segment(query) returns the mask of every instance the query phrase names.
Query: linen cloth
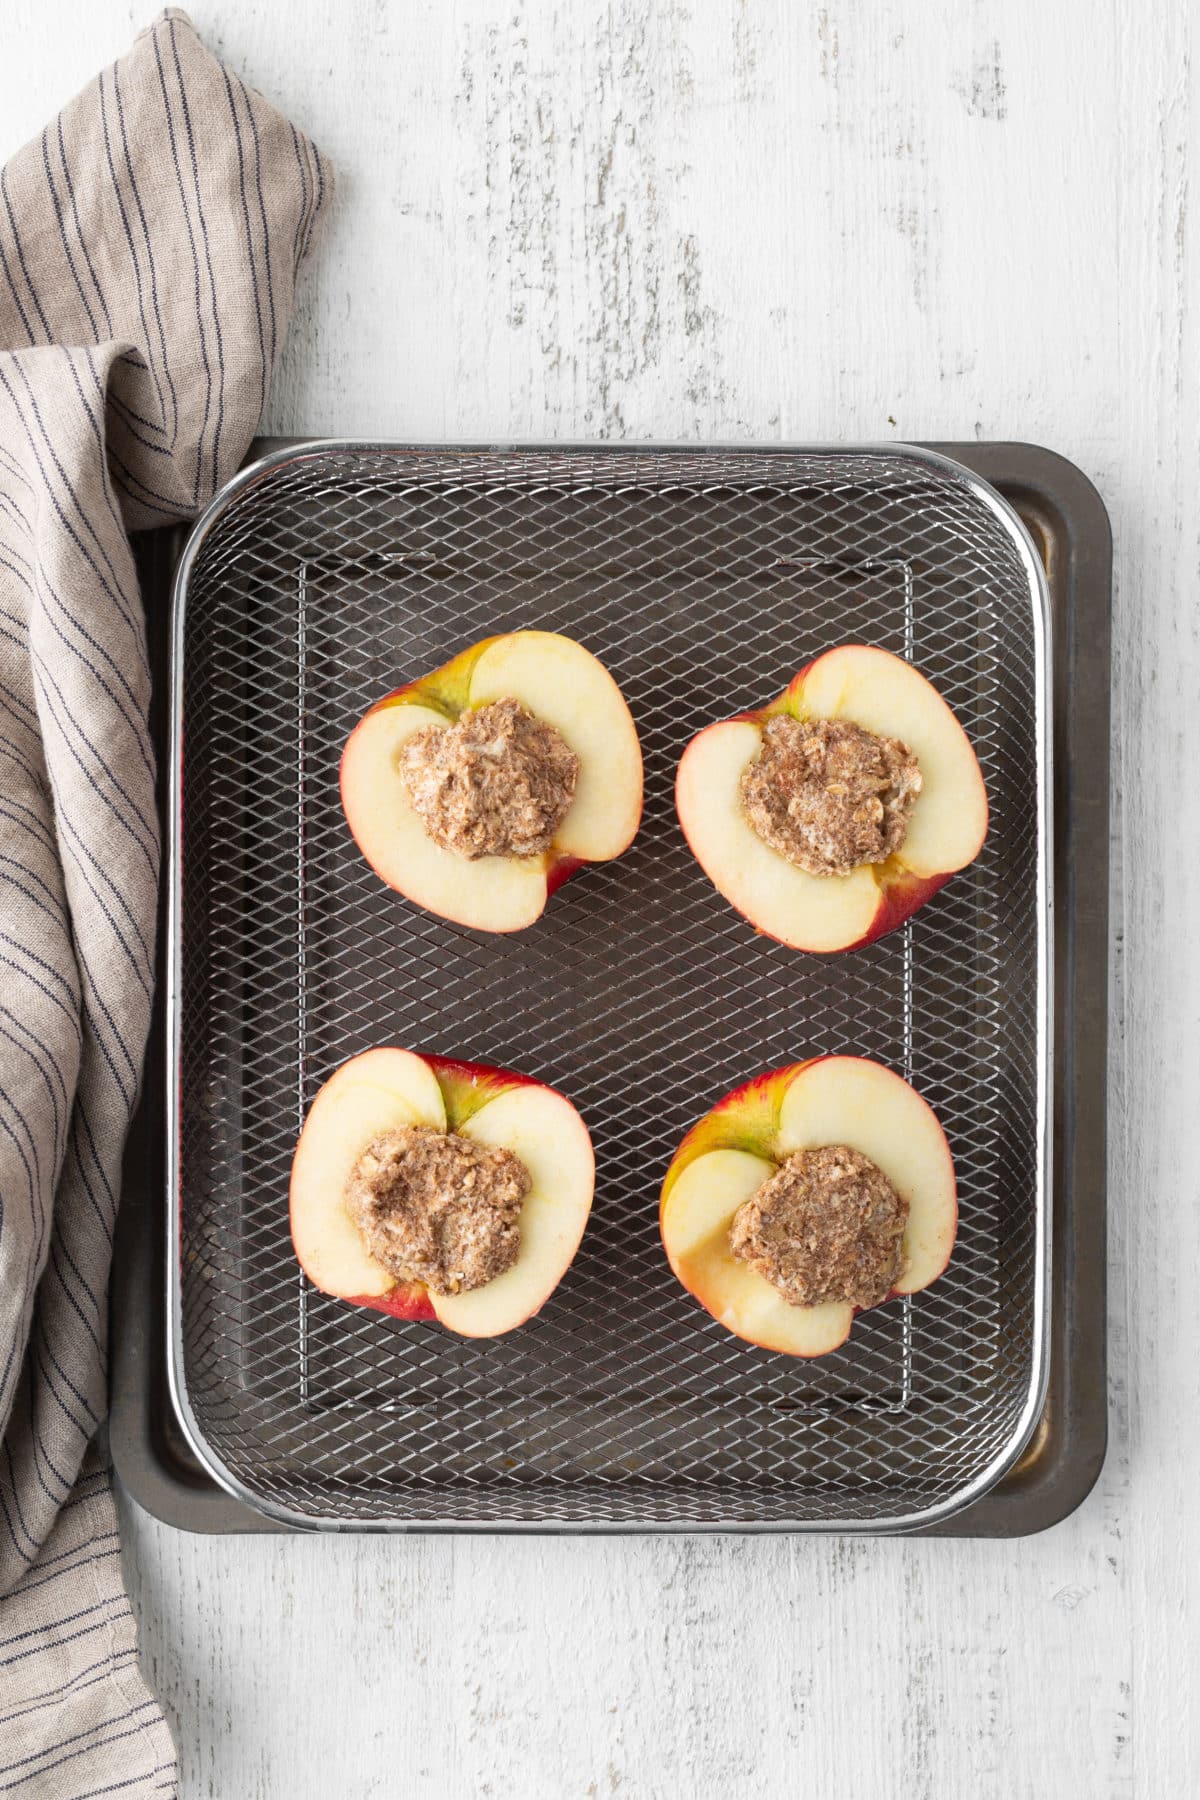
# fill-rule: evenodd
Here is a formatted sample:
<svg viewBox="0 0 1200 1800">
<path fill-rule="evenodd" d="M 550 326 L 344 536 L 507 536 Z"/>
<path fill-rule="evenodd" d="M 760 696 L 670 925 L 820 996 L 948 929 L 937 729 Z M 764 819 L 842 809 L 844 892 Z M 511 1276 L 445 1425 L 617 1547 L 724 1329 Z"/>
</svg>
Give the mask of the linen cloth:
<svg viewBox="0 0 1200 1800">
<path fill-rule="evenodd" d="M 108 1473 L 92 1442 L 104 1416 L 108 1278 L 123 1144 L 138 1090 L 151 1005 L 159 853 L 143 620 L 128 531 L 192 516 L 239 464 L 259 422 L 296 284 L 332 195 L 330 170 L 311 142 L 205 50 L 185 14 L 169 9 L 0 172 L 0 1795 L 137 1795 L 175 1791 L 175 1753 L 162 1714 L 140 1678 Z"/>
</svg>

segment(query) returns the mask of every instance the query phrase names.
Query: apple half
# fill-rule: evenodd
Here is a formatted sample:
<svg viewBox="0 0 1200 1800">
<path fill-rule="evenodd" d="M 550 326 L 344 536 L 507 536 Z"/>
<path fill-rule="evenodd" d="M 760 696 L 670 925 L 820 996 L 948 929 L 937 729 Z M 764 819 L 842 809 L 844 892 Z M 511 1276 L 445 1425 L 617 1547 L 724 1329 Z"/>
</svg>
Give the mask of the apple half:
<svg viewBox="0 0 1200 1800">
<path fill-rule="evenodd" d="M 715 886 L 761 933 L 802 951 L 831 952 L 863 947 L 899 926 L 980 852 L 987 833 L 988 802 L 980 765 L 968 738 L 946 702 L 918 670 L 888 651 L 868 646 L 845 646 L 829 651 L 798 672 L 782 695 L 765 707 L 707 727 L 690 741 L 678 766 L 676 808 L 691 850 Z M 900 851 L 883 864 L 862 866 L 845 875 L 814 875 L 796 866 L 760 839 L 746 818 L 739 793 L 743 773 L 760 752 L 765 722 L 784 713 L 801 720 L 845 720 L 879 735 L 901 739 L 915 752 L 924 779 Z"/>
<path fill-rule="evenodd" d="M 884 1172 L 910 1208 L 902 1240 L 903 1272 L 887 1298 L 917 1293 L 938 1278 L 949 1262 L 957 1230 L 956 1182 L 947 1138 L 931 1108 L 900 1076 L 871 1060 L 837 1056 L 809 1060 L 766 1073 L 727 1094 L 684 1138 L 670 1166 L 660 1196 L 660 1229 L 668 1260 L 680 1283 L 726 1328 L 749 1343 L 794 1356 L 817 1357 L 839 1348 L 849 1335 L 856 1308 L 840 1302 L 805 1307 L 789 1304 L 768 1280 L 732 1254 L 728 1238 L 734 1215 L 790 1154 L 837 1143 L 859 1150 Z"/>
<path fill-rule="evenodd" d="M 466 650 L 443 667 L 385 696 L 368 711 L 347 740 L 340 766 L 341 800 L 350 829 L 367 862 L 387 884 L 415 903 L 455 923 L 492 932 L 513 932 L 536 922 L 553 890 L 583 865 L 618 858 L 634 840 L 642 811 L 643 765 L 636 727 L 616 682 L 593 654 L 568 637 L 532 629 L 489 638 Z M 400 752 L 407 738 L 428 728 L 448 729 L 466 711 L 509 697 L 558 731 L 579 759 L 580 771 L 574 797 L 549 851 L 539 856 L 484 856 L 472 861 L 435 842 L 412 807 L 400 774 Z"/>
<path fill-rule="evenodd" d="M 293 1159 L 290 1192 L 291 1235 L 298 1260 L 308 1278 L 321 1292 L 407 1320 L 437 1320 L 460 1336 L 493 1337 L 512 1330 L 536 1313 L 558 1284 L 576 1253 L 590 1212 L 594 1183 L 594 1158 L 590 1136 L 576 1108 L 559 1091 L 519 1074 L 389 1046 L 366 1051 L 343 1064 L 321 1087 L 306 1118 Z M 484 1145 L 505 1147 L 523 1160 L 532 1180 L 519 1217 L 520 1252 L 513 1266 L 481 1287 L 453 1295 L 436 1295 L 422 1283 L 404 1283 L 369 1254 L 344 1202 L 349 1179 L 362 1150 L 380 1133 L 406 1125 L 457 1132 Z"/>
</svg>

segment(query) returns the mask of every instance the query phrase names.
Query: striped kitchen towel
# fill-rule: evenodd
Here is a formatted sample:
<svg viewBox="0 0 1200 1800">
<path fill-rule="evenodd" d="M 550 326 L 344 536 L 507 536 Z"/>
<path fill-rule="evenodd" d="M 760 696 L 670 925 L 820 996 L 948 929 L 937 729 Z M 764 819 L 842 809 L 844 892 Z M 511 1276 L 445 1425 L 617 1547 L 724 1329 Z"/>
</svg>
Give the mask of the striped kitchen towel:
<svg viewBox="0 0 1200 1800">
<path fill-rule="evenodd" d="M 158 852 L 143 621 L 128 531 L 192 516 L 240 463 L 261 416 L 299 275 L 331 198 L 330 170 L 309 140 L 207 52 L 184 14 L 169 10 L 0 173 L 0 1795 L 136 1795 L 174 1792 L 176 1761 L 165 1721 L 138 1674 L 133 1619 L 121 1579 L 115 1513 L 107 1471 L 91 1443 L 104 1416 L 108 1276 L 123 1143 L 138 1089 L 151 1003 Z"/>
</svg>

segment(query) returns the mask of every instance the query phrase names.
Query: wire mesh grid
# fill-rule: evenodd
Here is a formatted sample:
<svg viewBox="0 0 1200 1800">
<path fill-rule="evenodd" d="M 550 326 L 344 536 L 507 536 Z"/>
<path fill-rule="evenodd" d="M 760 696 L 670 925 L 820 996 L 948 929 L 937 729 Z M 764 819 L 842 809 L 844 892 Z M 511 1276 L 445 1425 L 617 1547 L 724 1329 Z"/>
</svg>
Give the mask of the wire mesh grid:
<svg viewBox="0 0 1200 1800">
<path fill-rule="evenodd" d="M 177 588 L 175 838 L 172 1350 L 176 1398 L 204 1458 L 224 1484 L 281 1517 L 316 1525 L 881 1526 L 951 1509 L 1015 1444 L 1038 1380 L 1044 1181 L 1039 1136 L 1045 1021 L 1039 970 L 1039 595 L 1010 524 L 952 469 L 910 452 L 442 452 L 346 445 L 287 453 L 238 487 L 199 526 Z M 525 1328 L 494 1342 L 458 1340 L 435 1325 L 401 1322 L 321 1296 L 300 1274 L 289 1243 L 286 1194 L 295 1135 L 318 1087 L 346 1057 L 383 1042 L 524 1070 L 568 1092 L 591 1127 L 597 1155 L 596 1204 L 579 1254 L 555 1295 Z M 821 649 L 859 639 L 913 658 L 954 707 L 977 748 L 990 792 L 991 830 L 983 855 L 900 932 L 846 957 L 806 957 L 758 936 L 714 891 L 689 854 L 673 812 L 673 774 L 683 745 L 704 723 L 765 701 Z M 717 1097 L 758 1071 L 821 1051 L 876 1056 L 912 1080 L 944 1121 L 959 1173 L 960 1231 L 950 1269 L 927 1293 L 858 1317 L 846 1348 L 818 1362 L 793 1360 L 738 1342 L 685 1295 L 668 1269 L 657 1232 L 657 1188 L 681 1134 Z M 580 638 L 614 673 L 637 721 L 647 766 L 644 824 L 629 854 L 570 880 L 529 931 L 498 939 L 430 917 L 383 886 L 358 855 L 338 803 L 338 761 L 346 736 L 369 703 L 487 634 L 523 626 Z"/>
</svg>

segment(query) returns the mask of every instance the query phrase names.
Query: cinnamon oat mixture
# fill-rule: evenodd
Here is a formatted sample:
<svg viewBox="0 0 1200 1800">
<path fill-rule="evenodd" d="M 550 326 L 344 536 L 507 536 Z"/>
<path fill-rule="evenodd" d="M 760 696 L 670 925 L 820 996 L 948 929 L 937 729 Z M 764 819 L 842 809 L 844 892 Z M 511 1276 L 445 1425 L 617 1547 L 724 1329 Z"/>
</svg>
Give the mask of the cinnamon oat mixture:
<svg viewBox="0 0 1200 1800">
<path fill-rule="evenodd" d="M 465 1137 L 420 1126 L 403 1126 L 380 1134 L 368 1144 L 355 1165 L 346 1190 L 346 1204 L 370 1254 L 400 1280 L 422 1281 L 434 1294 L 447 1295 L 477 1289 L 515 1264 L 520 1246 L 519 1214 L 532 1182 L 525 1164 L 509 1150 L 480 1145 Z"/>
<path fill-rule="evenodd" d="M 530 856 L 547 851 L 573 800 L 580 771 L 580 761 L 558 731 L 509 697 L 464 713 L 450 729 L 432 727 L 411 736 L 402 747 L 400 770 L 408 798 L 435 843 L 468 859 L 492 855 Z"/>
<path fill-rule="evenodd" d="M 899 739 L 882 737 L 848 721 L 823 719 L 803 722 L 787 715 L 772 718 L 764 728 L 762 750 L 741 776 L 741 800 L 749 823 L 763 841 L 796 866 L 818 876 L 846 874 L 863 865 L 882 863 L 902 846 L 914 805 L 922 789 L 922 776 L 914 753 Z"/>
<path fill-rule="evenodd" d="M 733 1254 L 767 1279 L 790 1305 L 811 1306 L 837 1300 L 861 1308 L 877 1304 L 889 1294 L 903 1267 L 902 1239 L 909 1208 L 884 1172 L 864 1154 L 841 1144 L 794 1152 L 736 1212 L 728 1237 Z"/>
</svg>

